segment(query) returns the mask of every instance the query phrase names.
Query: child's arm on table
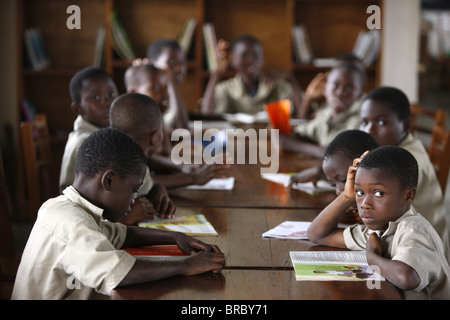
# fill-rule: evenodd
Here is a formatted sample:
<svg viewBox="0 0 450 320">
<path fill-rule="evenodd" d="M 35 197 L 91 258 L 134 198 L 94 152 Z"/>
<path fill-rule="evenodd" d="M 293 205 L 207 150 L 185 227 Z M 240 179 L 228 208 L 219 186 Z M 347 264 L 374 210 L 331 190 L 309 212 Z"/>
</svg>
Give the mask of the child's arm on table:
<svg viewBox="0 0 450 320">
<path fill-rule="evenodd" d="M 367 260 L 369 265 L 377 266 L 380 270 L 380 274 L 387 280 L 392 283 L 397 287 L 403 290 L 414 290 L 420 283 L 420 279 L 416 271 L 411 267 L 403 262 L 389 259 L 382 257 L 381 241 L 376 233 L 372 233 L 369 237 L 366 247 L 366 252 Z"/>
<path fill-rule="evenodd" d="M 191 256 L 179 261 L 151 261 L 137 260 L 132 268 L 125 278 L 120 282 L 119 287 L 161 279 L 177 275 L 193 275 L 210 271 L 215 272 L 219 272 L 225 264 L 225 256 L 216 245 L 210 245 L 182 233 L 162 230 L 151 229 L 136 227 L 127 227 L 127 235 L 123 247 L 135 247 L 160 244 L 174 244 L 178 245 L 180 249 Z"/>
<path fill-rule="evenodd" d="M 367 153 L 366 151 L 361 157 L 354 160 L 353 165 L 349 167 L 344 191 L 317 216 L 311 224 L 307 231 L 309 239 L 313 242 L 318 244 L 338 247 L 342 248 L 346 248 L 343 234 L 343 230 L 337 227 L 339 222 L 349 207 L 355 200 L 355 195 L 354 186 L 357 167 L 360 162 Z"/>
</svg>

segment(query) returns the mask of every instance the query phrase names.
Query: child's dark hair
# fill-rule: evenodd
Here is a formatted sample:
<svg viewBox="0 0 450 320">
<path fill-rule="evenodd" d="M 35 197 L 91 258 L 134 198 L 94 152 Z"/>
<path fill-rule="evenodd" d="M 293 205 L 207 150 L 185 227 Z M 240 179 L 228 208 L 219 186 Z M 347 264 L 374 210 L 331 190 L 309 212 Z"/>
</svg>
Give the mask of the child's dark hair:
<svg viewBox="0 0 450 320">
<path fill-rule="evenodd" d="M 80 103 L 80 93 L 82 89 L 83 81 L 92 77 L 99 76 L 105 76 L 113 79 L 113 77 L 105 70 L 101 68 L 93 67 L 86 67 L 75 74 L 71 79 L 69 87 L 71 97 L 72 101 L 76 103 Z"/>
<path fill-rule="evenodd" d="M 381 102 L 385 102 L 388 106 L 390 110 L 398 115 L 398 119 L 401 120 L 407 119 L 411 116 L 410 109 L 410 103 L 406 95 L 400 90 L 393 87 L 383 86 L 375 89 L 368 93 L 364 100 L 371 100 Z"/>
<path fill-rule="evenodd" d="M 256 45 L 262 46 L 261 42 L 255 37 L 251 35 L 245 34 L 234 38 L 230 44 L 230 51 L 232 52 L 237 44 L 239 43 L 246 42 Z"/>
<path fill-rule="evenodd" d="M 147 58 L 151 61 L 157 59 L 160 55 L 163 49 L 166 47 L 178 50 L 182 50 L 182 49 L 177 41 L 172 39 L 158 39 L 153 42 L 148 46 L 147 51 Z"/>
<path fill-rule="evenodd" d="M 364 69 L 357 63 L 349 61 L 342 61 L 335 64 L 330 71 L 330 73 L 337 70 L 343 70 L 347 72 L 351 72 L 355 73 L 359 75 L 361 80 L 361 86 L 364 87 L 365 83 L 367 80 L 367 75 Z"/>
<path fill-rule="evenodd" d="M 418 163 L 412 154 L 408 151 L 400 147 L 394 146 L 382 146 L 368 153 L 362 160 L 358 168 L 371 169 L 376 168 L 382 170 L 395 179 L 400 182 L 400 187 L 404 190 L 417 187 L 418 179 Z"/>
<path fill-rule="evenodd" d="M 328 146 L 326 150 L 324 155 L 324 159 L 337 153 L 342 153 L 346 157 L 352 160 L 361 156 L 365 151 L 369 150 L 373 150 L 379 147 L 375 139 L 369 134 L 363 131 L 357 130 L 348 130 L 342 132 L 338 134 Z"/>
<path fill-rule="evenodd" d="M 93 133 L 83 142 L 78 151 L 75 171 L 76 175 L 81 173 L 88 177 L 92 177 L 103 170 L 112 169 L 121 176 L 125 176 L 131 174 L 141 175 L 145 172 L 146 158 L 142 148 L 131 138 L 127 135 L 117 130 L 110 128 L 104 128 Z"/>
<path fill-rule="evenodd" d="M 161 113 L 158 104 L 151 98 L 145 95 L 137 93 L 127 93 L 116 98 L 111 104 L 109 118 L 110 116 L 110 126 L 127 134 L 137 141 L 158 130 L 162 126 Z"/>
</svg>

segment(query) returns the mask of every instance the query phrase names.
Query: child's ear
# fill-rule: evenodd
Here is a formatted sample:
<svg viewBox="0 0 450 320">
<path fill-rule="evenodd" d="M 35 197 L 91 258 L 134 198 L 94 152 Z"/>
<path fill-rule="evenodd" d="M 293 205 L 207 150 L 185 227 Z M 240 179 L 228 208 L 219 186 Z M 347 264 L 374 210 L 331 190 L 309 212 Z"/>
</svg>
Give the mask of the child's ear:
<svg viewBox="0 0 450 320">
<path fill-rule="evenodd" d="M 80 103 L 76 102 L 72 102 L 71 107 L 71 108 L 77 115 L 81 115 L 83 114 L 82 109 Z"/>
<path fill-rule="evenodd" d="M 104 190 L 109 191 L 110 191 L 114 182 L 114 179 L 116 175 L 115 171 L 108 169 L 103 174 L 101 179 L 101 183 Z"/>
<path fill-rule="evenodd" d="M 409 117 L 403 120 L 404 130 L 406 132 L 410 132 L 410 131 L 412 127 L 412 121 L 411 117 Z"/>
<path fill-rule="evenodd" d="M 412 188 L 408 190 L 407 189 L 405 196 L 405 205 L 409 206 L 413 204 L 412 203 L 415 197 L 416 193 L 416 188 Z"/>
</svg>

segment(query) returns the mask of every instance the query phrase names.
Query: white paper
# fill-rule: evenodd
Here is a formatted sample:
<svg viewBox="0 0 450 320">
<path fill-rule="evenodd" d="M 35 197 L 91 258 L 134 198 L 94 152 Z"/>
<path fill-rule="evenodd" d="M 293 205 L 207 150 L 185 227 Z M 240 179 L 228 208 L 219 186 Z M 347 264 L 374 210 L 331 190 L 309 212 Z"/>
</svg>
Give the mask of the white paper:
<svg viewBox="0 0 450 320">
<path fill-rule="evenodd" d="M 231 177 L 227 178 L 216 178 L 211 180 L 207 183 L 203 185 L 194 185 L 184 187 L 187 189 L 196 190 L 232 190 L 234 187 L 235 178 L 234 177 Z"/>
<path fill-rule="evenodd" d="M 335 188 L 331 186 L 328 182 L 321 180 L 316 182 L 315 186 L 313 182 L 299 183 L 295 183 L 292 185 L 292 189 L 303 191 L 310 194 L 319 193 L 335 192 Z M 284 188 L 288 186 L 292 175 L 280 173 L 274 174 L 264 174 L 260 176 L 265 179 L 277 183 L 284 185 Z"/>
<path fill-rule="evenodd" d="M 266 232 L 261 236 L 271 238 L 290 239 L 308 239 L 307 234 L 307 230 L 311 222 L 293 221 L 285 221 L 274 228 Z"/>
</svg>

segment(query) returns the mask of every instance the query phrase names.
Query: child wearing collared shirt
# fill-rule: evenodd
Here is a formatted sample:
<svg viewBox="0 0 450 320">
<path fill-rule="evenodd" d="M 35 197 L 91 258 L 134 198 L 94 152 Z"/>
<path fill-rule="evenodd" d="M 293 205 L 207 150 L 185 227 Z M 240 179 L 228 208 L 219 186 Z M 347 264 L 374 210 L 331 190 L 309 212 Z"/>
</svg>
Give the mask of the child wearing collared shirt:
<svg viewBox="0 0 450 320">
<path fill-rule="evenodd" d="M 129 211 L 144 178 L 146 170 L 146 157 L 141 147 L 128 136 L 115 129 L 106 128 L 98 130 L 87 137 L 80 147 L 77 155 L 75 181 L 63 191 L 63 195 L 46 201 L 41 207 L 23 253 L 13 289 L 12 299 L 85 299 L 98 298 L 97 294 L 110 295 L 113 289 L 118 287 L 151 281 L 182 274 L 192 275 L 209 271 L 219 272 L 224 264 L 224 257 L 218 247 L 201 242 L 182 233 L 129 226 L 118 223 Z M 190 256 L 182 261 L 162 261 L 156 262 L 137 260 L 121 248 L 147 246 L 156 244 L 175 244 Z"/>
<path fill-rule="evenodd" d="M 399 288 L 405 291 L 405 299 L 450 299 L 450 268 L 445 256 L 443 244 L 439 236 L 427 220 L 410 209 L 415 197 L 418 177 L 418 165 L 414 157 L 405 149 L 394 146 L 384 146 L 364 154 L 359 158 L 354 160 L 353 165 L 349 166 L 345 190 L 315 218 L 308 230 L 309 240 L 319 244 L 366 251 L 368 264 L 378 267 L 382 276 Z M 354 225 L 344 229 L 337 228 L 339 220 L 355 199 L 363 225 Z"/>
</svg>

